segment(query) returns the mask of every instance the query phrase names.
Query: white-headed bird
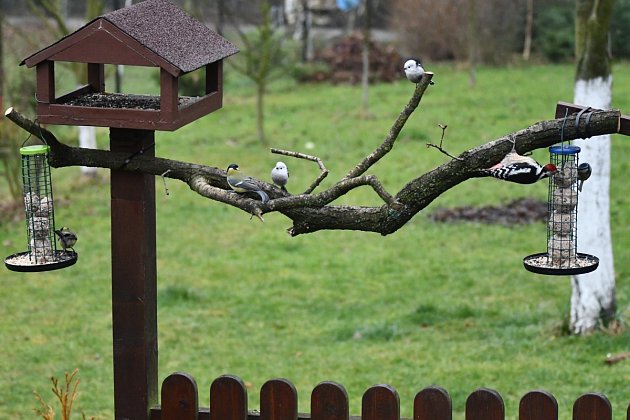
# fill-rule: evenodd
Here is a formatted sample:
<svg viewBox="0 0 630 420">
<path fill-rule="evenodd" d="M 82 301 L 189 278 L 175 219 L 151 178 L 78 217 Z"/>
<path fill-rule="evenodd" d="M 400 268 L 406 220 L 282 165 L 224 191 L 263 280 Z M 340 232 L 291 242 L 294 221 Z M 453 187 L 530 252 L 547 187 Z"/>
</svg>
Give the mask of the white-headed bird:
<svg viewBox="0 0 630 420">
<path fill-rule="evenodd" d="M 416 84 L 420 82 L 425 72 L 420 60 L 412 58 L 407 60 L 404 64 L 404 71 L 407 78 L 411 82 Z M 432 80 L 429 84 L 435 84 Z"/>
<path fill-rule="evenodd" d="M 289 177 L 289 172 L 287 167 L 284 162 L 278 161 L 273 169 L 272 168 L 271 175 L 272 181 L 277 185 L 284 191 L 286 191 L 286 185 L 288 181 Z"/>
</svg>

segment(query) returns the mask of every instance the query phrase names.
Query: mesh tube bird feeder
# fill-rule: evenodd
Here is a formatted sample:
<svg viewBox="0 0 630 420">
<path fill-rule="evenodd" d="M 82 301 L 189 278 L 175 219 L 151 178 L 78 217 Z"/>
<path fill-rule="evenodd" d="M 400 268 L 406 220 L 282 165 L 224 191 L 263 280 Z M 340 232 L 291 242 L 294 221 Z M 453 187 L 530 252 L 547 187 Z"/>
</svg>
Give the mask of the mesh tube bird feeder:
<svg viewBox="0 0 630 420">
<path fill-rule="evenodd" d="M 45 145 L 24 146 L 20 149 L 23 186 L 23 197 L 26 220 L 27 241 L 28 251 L 14 254 L 5 259 L 5 266 L 12 271 L 28 272 L 47 271 L 67 267 L 74 264 L 77 259 L 77 254 L 73 251 L 57 250 L 55 236 L 54 205 L 51 173 L 48 160 L 49 146 Z"/>
<path fill-rule="evenodd" d="M 581 274 L 596 270 L 599 263 L 598 257 L 577 252 L 578 237 L 577 233 L 578 203 L 578 159 L 580 148 L 576 146 L 561 144 L 563 145 L 549 147 L 550 161 L 559 170 L 549 179 L 547 231 L 547 252 L 530 255 L 523 260 L 524 265 L 527 270 L 540 274 L 557 275 Z"/>
</svg>

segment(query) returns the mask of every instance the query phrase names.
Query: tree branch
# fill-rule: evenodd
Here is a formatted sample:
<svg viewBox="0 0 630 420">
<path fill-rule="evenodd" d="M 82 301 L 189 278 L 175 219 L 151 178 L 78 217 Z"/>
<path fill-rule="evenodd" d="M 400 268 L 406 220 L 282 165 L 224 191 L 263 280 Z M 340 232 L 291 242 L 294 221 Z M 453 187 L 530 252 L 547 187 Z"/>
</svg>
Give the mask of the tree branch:
<svg viewBox="0 0 630 420">
<path fill-rule="evenodd" d="M 404 124 L 417 105 L 430 79 L 426 78 L 416 87 L 412 99 L 396 121 L 384 143 L 342 179 L 330 188 L 317 194 L 308 193 L 291 196 L 274 185 L 258 181 L 259 186 L 268 193 L 271 199 L 266 203 L 233 192 L 227 184 L 225 171 L 218 168 L 154 157 L 150 157 L 140 154 L 130 160 L 128 154 L 99 150 L 71 147 L 59 142 L 52 133 L 10 108 L 6 112 L 6 117 L 33 135 L 44 140 L 51 148 L 49 160 L 52 167 L 79 166 L 89 166 L 138 172 L 177 179 L 187 183 L 192 190 L 203 196 L 241 209 L 260 218 L 265 213 L 276 211 L 282 213 L 293 221 L 293 226 L 287 231 L 294 236 L 326 229 L 370 231 L 385 235 L 393 233 L 445 191 L 474 176 L 478 170 L 489 167 L 500 161 L 511 150 L 514 140 L 517 152 L 521 154 L 558 143 L 564 118 L 539 122 L 527 128 L 471 149 L 438 167 L 412 180 L 393 196 L 386 192 L 374 175 L 361 175 L 390 150 Z M 386 203 L 379 207 L 345 206 L 329 205 L 335 200 L 355 188 L 370 185 Z M 618 133 L 620 125 L 620 112 L 616 110 L 603 111 L 595 109 L 589 122 L 588 133 L 593 136 Z M 574 124 L 564 124 L 564 140 L 568 141 L 582 136 L 586 129 L 584 119 L 577 128 Z M 569 121 L 574 121 L 574 115 L 569 115 Z"/>
<path fill-rule="evenodd" d="M 392 149 L 399 134 L 409 117 L 418 106 L 423 95 L 430 83 L 433 76 L 432 72 L 426 72 L 419 83 L 417 85 L 411 98 L 398 117 L 391 128 L 387 136 L 381 145 L 359 163 L 344 177 L 346 179 L 358 176 L 364 173 L 384 156 Z"/>
</svg>

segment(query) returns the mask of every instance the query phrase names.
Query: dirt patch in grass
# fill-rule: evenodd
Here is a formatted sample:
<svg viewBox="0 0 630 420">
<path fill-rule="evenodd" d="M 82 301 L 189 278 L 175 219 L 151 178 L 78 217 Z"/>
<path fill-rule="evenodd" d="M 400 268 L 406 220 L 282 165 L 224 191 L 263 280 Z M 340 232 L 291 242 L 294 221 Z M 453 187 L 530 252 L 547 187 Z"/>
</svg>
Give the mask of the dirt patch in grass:
<svg viewBox="0 0 630 420">
<path fill-rule="evenodd" d="M 430 215 L 431 220 L 438 222 L 445 222 L 466 221 L 490 224 L 499 224 L 507 226 L 518 224 L 527 224 L 546 221 L 547 217 L 548 206 L 546 202 L 531 198 L 521 198 L 508 203 L 504 205 L 479 207 L 469 206 L 450 208 L 439 208 Z"/>
</svg>

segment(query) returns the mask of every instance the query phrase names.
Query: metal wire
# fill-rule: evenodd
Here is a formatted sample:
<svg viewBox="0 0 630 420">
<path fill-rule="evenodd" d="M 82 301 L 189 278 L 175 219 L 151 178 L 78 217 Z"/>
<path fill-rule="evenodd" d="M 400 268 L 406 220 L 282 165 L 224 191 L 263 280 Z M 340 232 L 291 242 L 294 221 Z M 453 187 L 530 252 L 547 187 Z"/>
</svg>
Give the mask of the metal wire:
<svg viewBox="0 0 630 420">
<path fill-rule="evenodd" d="M 47 153 L 39 153 L 35 154 L 22 154 L 23 197 L 25 206 L 27 234 L 27 244 L 29 252 L 29 259 L 37 264 L 43 264 L 52 262 L 57 251 L 55 237 L 54 212 L 54 201 L 50 168 Z"/>
<path fill-rule="evenodd" d="M 560 131 L 560 146 L 550 147 L 550 161 L 559 170 L 549 180 L 548 198 L 547 255 L 548 264 L 561 268 L 569 268 L 576 264 L 577 253 L 577 207 L 578 201 L 577 178 L 578 155 L 580 148 L 565 144 L 564 130 L 568 115 L 568 107 Z"/>
</svg>

